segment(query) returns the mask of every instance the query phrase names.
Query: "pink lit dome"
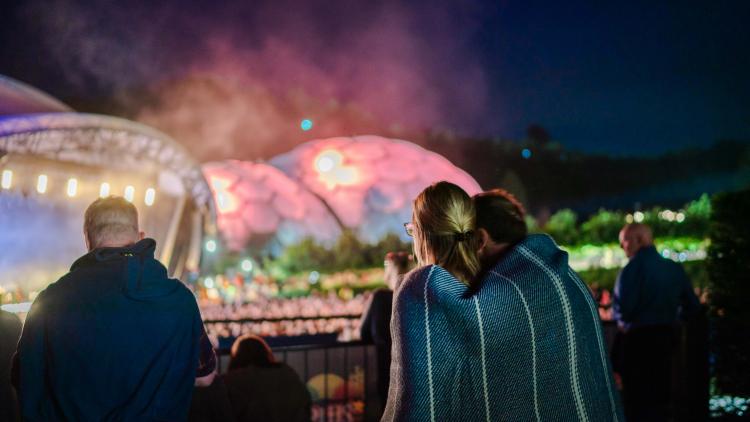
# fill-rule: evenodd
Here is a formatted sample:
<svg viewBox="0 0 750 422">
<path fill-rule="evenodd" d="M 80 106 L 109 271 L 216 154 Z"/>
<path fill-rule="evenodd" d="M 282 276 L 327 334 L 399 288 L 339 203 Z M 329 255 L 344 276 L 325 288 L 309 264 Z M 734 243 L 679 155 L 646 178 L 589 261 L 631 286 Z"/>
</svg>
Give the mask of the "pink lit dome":
<svg viewBox="0 0 750 422">
<path fill-rule="evenodd" d="M 410 221 L 413 200 L 424 188 L 437 181 L 444 180 L 460 185 L 470 196 L 481 191 L 480 185 L 468 174 L 454 165 L 443 156 L 406 141 L 375 136 L 358 136 L 354 137 L 339 137 L 309 141 L 284 154 L 277 156 L 270 160 L 271 164 L 324 200 L 330 207 L 344 226 L 354 229 L 364 241 L 375 242 L 391 231 L 404 237 L 402 223 Z"/>
<path fill-rule="evenodd" d="M 248 246 L 278 250 L 296 243 L 307 237 L 311 237 L 321 244 L 331 244 L 341 235 L 341 229 L 335 218 L 320 199 L 276 168 L 266 164 L 231 160 L 204 164 L 203 171 L 213 193 L 216 205 L 218 228 L 229 249 L 239 251 Z"/>
</svg>

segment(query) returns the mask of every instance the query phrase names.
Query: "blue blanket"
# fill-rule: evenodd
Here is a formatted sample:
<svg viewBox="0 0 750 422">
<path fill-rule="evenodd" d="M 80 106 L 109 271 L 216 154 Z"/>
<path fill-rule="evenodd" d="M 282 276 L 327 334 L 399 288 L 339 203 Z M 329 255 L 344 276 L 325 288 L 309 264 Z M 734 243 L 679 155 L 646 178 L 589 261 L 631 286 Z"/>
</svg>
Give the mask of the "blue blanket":
<svg viewBox="0 0 750 422">
<path fill-rule="evenodd" d="M 550 237 L 543 235 L 531 235 L 508 252 L 487 275 L 476 292 L 471 291 L 440 266 L 426 266 L 411 272 L 396 293 L 391 327 L 393 342 L 391 381 L 384 421 L 478 421 L 482 420 L 511 421 L 573 420 L 590 421 L 623 421 L 619 398 L 615 388 L 596 306 L 587 288 L 568 265 L 567 254 L 559 249 Z"/>
</svg>

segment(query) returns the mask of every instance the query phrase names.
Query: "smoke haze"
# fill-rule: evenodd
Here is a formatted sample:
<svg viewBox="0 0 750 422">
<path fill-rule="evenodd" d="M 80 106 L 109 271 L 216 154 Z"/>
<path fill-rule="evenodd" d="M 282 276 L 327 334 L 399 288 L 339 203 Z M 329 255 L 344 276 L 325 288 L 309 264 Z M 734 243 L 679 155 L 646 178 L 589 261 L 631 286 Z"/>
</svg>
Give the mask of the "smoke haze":
<svg viewBox="0 0 750 422">
<path fill-rule="evenodd" d="M 442 4 L 385 2 L 376 4 L 341 1 L 296 2 L 282 1 L 212 4 L 193 2 L 109 2 L 97 5 L 72 0 L 33 3 L 23 10 L 24 19 L 38 28 L 48 51 L 60 68 L 61 76 L 80 91 L 94 91 L 113 96 L 125 115 L 162 130 L 184 144 L 199 160 L 268 158 L 310 138 L 371 133 L 405 136 L 428 129 L 445 128 L 471 133 L 483 129 L 480 124 L 487 115 L 487 79 L 478 58 L 467 52 L 466 46 L 481 8 L 473 3 Z M 310 132 L 300 131 L 300 120 L 308 118 L 314 122 Z"/>
</svg>

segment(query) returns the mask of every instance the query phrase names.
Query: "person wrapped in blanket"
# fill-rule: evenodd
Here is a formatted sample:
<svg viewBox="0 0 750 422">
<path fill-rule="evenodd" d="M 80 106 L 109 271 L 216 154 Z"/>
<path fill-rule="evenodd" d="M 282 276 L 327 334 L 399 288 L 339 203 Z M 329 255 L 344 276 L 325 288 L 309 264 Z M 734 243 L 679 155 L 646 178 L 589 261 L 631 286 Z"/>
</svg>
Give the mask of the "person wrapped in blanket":
<svg viewBox="0 0 750 422">
<path fill-rule="evenodd" d="M 622 411 L 613 381 L 596 306 L 587 288 L 568 265 L 567 256 L 547 235 L 527 235 L 522 212 L 498 192 L 478 196 L 473 201 L 459 186 L 446 182 L 439 182 L 425 189 L 415 200 L 412 221 L 406 229 L 414 238 L 414 252 L 420 267 L 409 273 L 395 293 L 391 326 L 393 344 L 389 395 L 383 421 L 503 420 L 524 421 L 556 420 L 623 421 Z"/>
</svg>

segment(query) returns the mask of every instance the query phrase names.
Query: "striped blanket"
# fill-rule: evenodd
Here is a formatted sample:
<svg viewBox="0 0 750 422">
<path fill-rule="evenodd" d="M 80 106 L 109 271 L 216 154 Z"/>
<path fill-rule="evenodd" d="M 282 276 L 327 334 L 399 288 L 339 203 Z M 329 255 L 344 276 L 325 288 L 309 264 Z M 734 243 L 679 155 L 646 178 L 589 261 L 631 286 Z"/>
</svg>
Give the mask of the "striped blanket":
<svg viewBox="0 0 750 422">
<path fill-rule="evenodd" d="M 396 293 L 391 324 L 393 347 L 389 395 L 383 421 L 623 421 L 619 397 L 615 388 L 596 306 L 586 286 L 568 265 L 567 256 L 547 235 L 530 235 L 510 251 L 487 275 L 476 293 L 470 294 L 465 286 L 440 266 L 427 266 L 415 270 L 408 275 Z"/>
</svg>

